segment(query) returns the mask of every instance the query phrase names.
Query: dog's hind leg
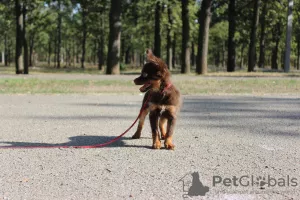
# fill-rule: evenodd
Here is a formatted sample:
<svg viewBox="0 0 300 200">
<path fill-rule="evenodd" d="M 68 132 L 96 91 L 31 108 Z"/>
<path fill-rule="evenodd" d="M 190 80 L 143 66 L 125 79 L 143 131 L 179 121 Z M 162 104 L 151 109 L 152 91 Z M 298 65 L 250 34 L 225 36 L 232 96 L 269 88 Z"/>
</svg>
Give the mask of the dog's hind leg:
<svg viewBox="0 0 300 200">
<path fill-rule="evenodd" d="M 161 143 L 159 137 L 158 124 L 159 126 L 159 117 L 160 113 L 159 110 L 152 110 L 149 115 L 150 122 L 152 133 L 153 145 L 151 146 L 155 149 L 160 149 L 161 147 Z"/>
<path fill-rule="evenodd" d="M 159 127 L 161 135 L 161 139 L 163 140 L 166 139 L 166 130 L 165 125 L 167 121 L 167 118 L 163 116 L 161 116 L 159 122 Z"/>
<path fill-rule="evenodd" d="M 139 139 L 141 135 L 141 132 L 143 128 L 145 119 L 149 111 L 150 110 L 146 109 L 141 113 L 139 120 L 139 122 L 137 130 L 133 136 L 132 135 L 132 139 Z"/>
</svg>

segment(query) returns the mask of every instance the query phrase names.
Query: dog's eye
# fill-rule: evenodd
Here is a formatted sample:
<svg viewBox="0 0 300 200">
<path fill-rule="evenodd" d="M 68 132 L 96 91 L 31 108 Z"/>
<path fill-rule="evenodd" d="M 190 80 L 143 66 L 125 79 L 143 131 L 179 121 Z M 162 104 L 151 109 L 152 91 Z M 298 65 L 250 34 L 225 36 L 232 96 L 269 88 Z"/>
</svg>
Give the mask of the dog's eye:
<svg viewBox="0 0 300 200">
<path fill-rule="evenodd" d="M 144 72 L 142 73 L 142 77 L 144 77 L 144 78 L 148 76 L 148 74 Z"/>
</svg>

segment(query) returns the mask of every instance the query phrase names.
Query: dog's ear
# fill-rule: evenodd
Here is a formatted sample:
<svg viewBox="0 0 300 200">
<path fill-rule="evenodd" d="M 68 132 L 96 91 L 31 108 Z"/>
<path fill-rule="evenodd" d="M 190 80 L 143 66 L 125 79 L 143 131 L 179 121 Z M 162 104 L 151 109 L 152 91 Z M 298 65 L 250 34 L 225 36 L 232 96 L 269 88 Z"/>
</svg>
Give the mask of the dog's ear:
<svg viewBox="0 0 300 200">
<path fill-rule="evenodd" d="M 164 65 L 164 62 L 159 58 L 154 55 L 151 49 L 147 49 L 146 51 L 147 57 L 147 62 L 150 62 L 157 66 L 161 66 Z"/>
<path fill-rule="evenodd" d="M 151 62 L 151 63 L 155 64 L 155 65 L 163 68 L 163 72 L 160 74 L 163 76 L 167 73 L 168 67 L 163 60 L 162 60 L 154 55 L 151 49 L 147 49 L 146 52 L 147 58 L 147 62 Z"/>
<path fill-rule="evenodd" d="M 150 55 L 152 55 L 153 57 L 153 53 L 151 49 L 147 49 L 146 52 L 147 57 Z"/>
<path fill-rule="evenodd" d="M 147 49 L 146 52 L 147 61 L 149 62 L 153 62 L 154 64 L 158 64 L 157 61 L 157 59 L 154 55 L 151 49 Z"/>
</svg>

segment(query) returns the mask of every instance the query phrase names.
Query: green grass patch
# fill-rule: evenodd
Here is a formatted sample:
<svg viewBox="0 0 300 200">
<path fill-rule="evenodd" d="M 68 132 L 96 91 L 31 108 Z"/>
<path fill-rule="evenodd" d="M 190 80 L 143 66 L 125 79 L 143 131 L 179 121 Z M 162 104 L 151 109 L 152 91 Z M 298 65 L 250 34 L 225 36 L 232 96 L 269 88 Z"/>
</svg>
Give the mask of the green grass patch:
<svg viewBox="0 0 300 200">
<path fill-rule="evenodd" d="M 0 80 L 0 94 L 64 94 L 77 93 L 81 94 L 114 93 L 128 93 L 133 94 L 139 93 L 138 88 L 140 87 L 134 85 L 132 81 L 124 80 L 56 80 L 48 79 L 44 80 L 35 78 L 9 78 Z M 180 80 L 173 79 L 174 84 L 178 87 L 182 94 L 256 94 L 254 95 L 263 94 L 300 94 L 300 79 L 284 78 L 275 79 L 265 78 L 231 78 L 227 79 L 213 78 L 203 78 L 199 77 L 199 79 L 178 79 Z"/>
</svg>

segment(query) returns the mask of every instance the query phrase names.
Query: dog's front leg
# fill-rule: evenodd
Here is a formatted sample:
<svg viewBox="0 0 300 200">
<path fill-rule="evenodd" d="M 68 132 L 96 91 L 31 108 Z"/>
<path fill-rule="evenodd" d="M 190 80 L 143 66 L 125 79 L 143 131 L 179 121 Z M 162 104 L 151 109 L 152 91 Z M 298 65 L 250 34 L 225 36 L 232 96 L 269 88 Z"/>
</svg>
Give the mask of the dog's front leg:
<svg viewBox="0 0 300 200">
<path fill-rule="evenodd" d="M 150 122 L 152 133 L 153 143 L 152 147 L 155 149 L 160 149 L 161 147 L 161 143 L 159 137 L 158 127 L 158 123 L 160 112 L 160 111 L 156 109 L 157 110 L 150 111 L 149 118 L 150 118 Z"/>
<path fill-rule="evenodd" d="M 167 134 L 164 144 L 166 149 L 169 149 L 174 150 L 175 146 L 172 142 L 172 139 L 173 135 L 176 122 L 176 115 L 175 115 L 171 113 L 170 112 L 168 116 L 167 129 Z"/>
<path fill-rule="evenodd" d="M 148 112 L 148 108 L 147 108 L 143 110 L 140 116 L 139 121 L 138 127 L 136 132 L 135 133 L 132 137 L 134 139 L 139 139 L 141 136 L 141 131 L 142 131 L 145 119 L 145 118 L 147 115 L 149 111 Z"/>
</svg>

